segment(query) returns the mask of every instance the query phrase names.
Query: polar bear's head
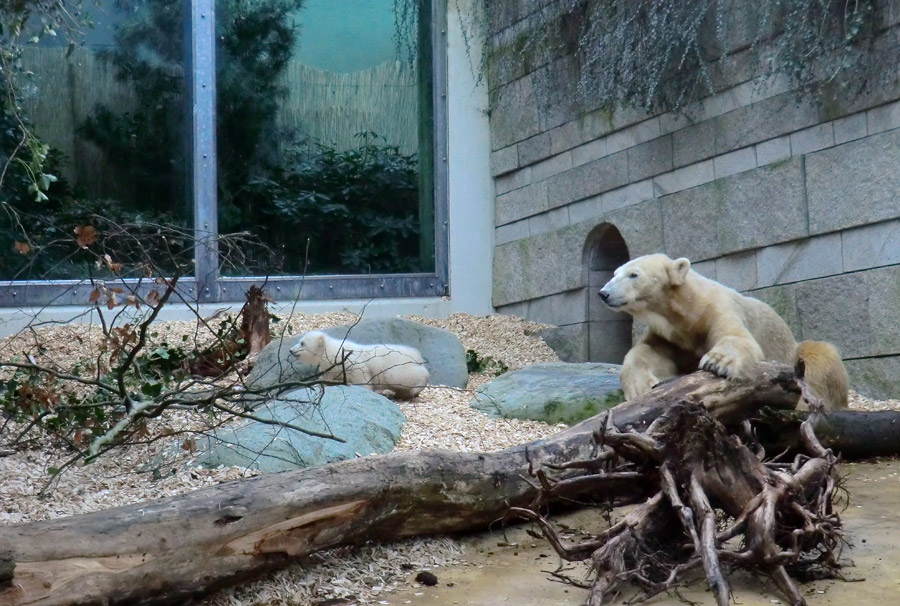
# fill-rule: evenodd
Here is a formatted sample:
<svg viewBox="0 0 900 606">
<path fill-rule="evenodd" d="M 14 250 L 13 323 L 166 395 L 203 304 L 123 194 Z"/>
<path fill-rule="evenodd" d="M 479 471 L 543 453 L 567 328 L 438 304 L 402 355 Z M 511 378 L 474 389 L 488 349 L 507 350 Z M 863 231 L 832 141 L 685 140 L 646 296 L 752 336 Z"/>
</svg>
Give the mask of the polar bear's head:
<svg viewBox="0 0 900 606">
<path fill-rule="evenodd" d="M 639 315 L 642 311 L 653 310 L 671 296 L 671 288 L 683 285 L 690 270 L 690 261 L 684 257 L 674 260 L 663 254 L 651 254 L 634 259 L 616 269 L 613 278 L 603 286 L 599 293 L 602 300 L 612 309 Z"/>
<path fill-rule="evenodd" d="M 325 350 L 326 336 L 322 331 L 311 331 L 304 334 L 298 342 L 290 349 L 290 353 L 301 361 L 310 364 L 317 364 L 321 361 Z"/>
</svg>

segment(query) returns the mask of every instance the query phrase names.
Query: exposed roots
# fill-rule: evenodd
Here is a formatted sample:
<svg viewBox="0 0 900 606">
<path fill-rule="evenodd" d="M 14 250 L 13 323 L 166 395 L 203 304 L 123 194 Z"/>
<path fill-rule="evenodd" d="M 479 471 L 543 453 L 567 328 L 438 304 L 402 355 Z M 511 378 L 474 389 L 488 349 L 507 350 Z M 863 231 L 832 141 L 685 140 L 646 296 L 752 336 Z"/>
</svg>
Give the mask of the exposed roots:
<svg viewBox="0 0 900 606">
<path fill-rule="evenodd" d="M 673 405 L 643 433 L 618 431 L 611 422 L 594 437 L 599 447 L 595 459 L 566 464 L 566 479 L 555 480 L 542 470 L 535 472 L 544 494 L 530 509 L 512 508 L 511 513 L 536 522 L 561 557 L 570 561 L 591 560 L 595 579 L 587 605 L 601 606 L 629 584 L 635 584 L 642 590 L 639 601 L 696 579 L 702 572 L 719 606 L 728 606 L 731 592 L 726 573 L 731 568 L 755 569 L 769 575 L 792 606 L 806 603 L 792 575 L 805 577 L 814 569 L 818 576 L 837 576 L 838 556 L 842 543 L 840 518 L 832 508 L 838 479 L 835 456 L 821 445 L 812 430 L 818 410 L 815 396 L 805 393 L 814 412 L 800 429 L 803 449 L 790 463 L 761 462 L 762 451 L 746 424 L 736 428 L 744 440 L 730 433 L 701 406 L 688 403 Z M 572 544 L 561 539 L 550 523 L 538 513 L 542 503 L 570 490 L 584 494 L 592 482 L 600 495 L 617 480 L 639 484 L 652 496 L 607 530 L 587 541 Z M 573 469 L 585 474 L 571 477 Z"/>
</svg>

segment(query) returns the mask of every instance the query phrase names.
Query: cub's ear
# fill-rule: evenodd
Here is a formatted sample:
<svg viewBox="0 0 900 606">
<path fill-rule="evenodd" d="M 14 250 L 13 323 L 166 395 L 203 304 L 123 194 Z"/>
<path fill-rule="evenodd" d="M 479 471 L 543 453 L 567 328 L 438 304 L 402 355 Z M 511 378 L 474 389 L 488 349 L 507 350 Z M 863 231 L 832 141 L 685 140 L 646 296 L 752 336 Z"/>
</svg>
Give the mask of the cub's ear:
<svg viewBox="0 0 900 606">
<path fill-rule="evenodd" d="M 686 258 L 680 258 L 672 261 L 668 269 L 669 283 L 676 286 L 684 284 L 691 265 L 689 260 Z"/>
</svg>

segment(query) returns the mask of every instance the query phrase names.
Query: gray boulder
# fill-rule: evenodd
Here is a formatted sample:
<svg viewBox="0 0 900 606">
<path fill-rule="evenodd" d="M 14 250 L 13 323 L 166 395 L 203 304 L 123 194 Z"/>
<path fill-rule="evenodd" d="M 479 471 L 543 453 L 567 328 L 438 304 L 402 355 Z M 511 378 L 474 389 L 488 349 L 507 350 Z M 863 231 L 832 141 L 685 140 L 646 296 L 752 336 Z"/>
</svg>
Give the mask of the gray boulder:
<svg viewBox="0 0 900 606">
<path fill-rule="evenodd" d="M 232 426 L 215 429 L 208 438 L 196 440 L 200 451 L 194 464 L 210 467 L 221 465 L 246 467 L 266 472 L 275 472 L 325 464 L 364 455 L 390 452 L 398 440 L 405 417 L 395 403 L 384 397 L 357 386 L 327 386 L 318 407 L 312 404 L 322 390 L 315 388 L 302 388 L 286 393 L 280 399 L 267 401 L 252 412 L 255 416 L 276 420 L 324 434 L 330 433 L 347 441 L 343 443 L 330 439 L 311 436 L 296 430 L 244 419 Z"/>
<path fill-rule="evenodd" d="M 552 424 L 559 422 L 573 424 L 608 409 L 624 400 L 618 377 L 620 366 L 614 364 L 553 362 L 537 364 L 504 374 L 476 389 L 470 406 L 495 417 L 537 420 Z"/>
<path fill-rule="evenodd" d="M 465 349 L 457 337 L 449 331 L 401 318 L 365 319 L 354 325 L 344 325 L 331 327 L 321 330 L 333 337 L 344 338 L 362 344 L 391 343 L 412 346 L 419 350 L 425 359 L 430 375 L 429 384 L 465 388 L 468 378 Z M 261 351 L 252 371 L 248 375 L 246 381 L 251 389 L 266 389 L 278 383 L 308 380 L 316 374 L 315 367 L 302 363 L 290 354 L 290 349 L 301 339 L 302 333 L 274 341 Z"/>
</svg>

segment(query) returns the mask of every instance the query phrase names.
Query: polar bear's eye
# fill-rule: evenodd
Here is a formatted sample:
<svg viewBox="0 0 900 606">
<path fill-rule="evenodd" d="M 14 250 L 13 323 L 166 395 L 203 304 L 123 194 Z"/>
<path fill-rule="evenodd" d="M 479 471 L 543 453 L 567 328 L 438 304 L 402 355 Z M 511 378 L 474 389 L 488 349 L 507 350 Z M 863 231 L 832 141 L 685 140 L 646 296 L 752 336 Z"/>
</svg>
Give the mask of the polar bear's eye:
<svg viewBox="0 0 900 606">
<path fill-rule="evenodd" d="M 638 277 L 638 273 L 634 272 L 632 272 L 628 274 L 628 276 L 630 279 L 634 279 Z"/>
</svg>

